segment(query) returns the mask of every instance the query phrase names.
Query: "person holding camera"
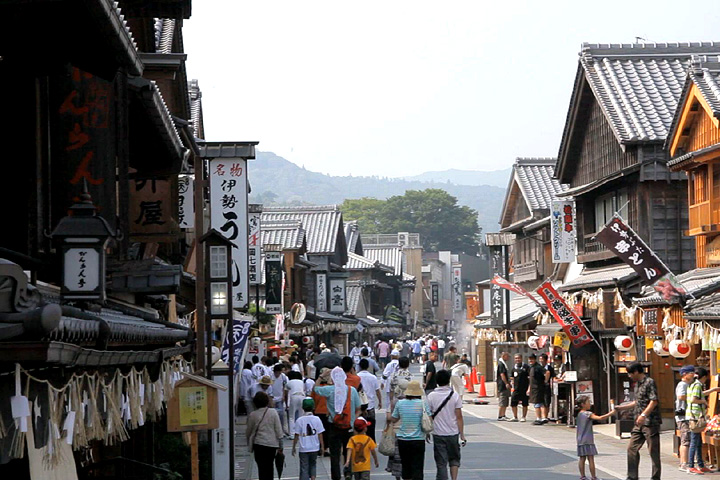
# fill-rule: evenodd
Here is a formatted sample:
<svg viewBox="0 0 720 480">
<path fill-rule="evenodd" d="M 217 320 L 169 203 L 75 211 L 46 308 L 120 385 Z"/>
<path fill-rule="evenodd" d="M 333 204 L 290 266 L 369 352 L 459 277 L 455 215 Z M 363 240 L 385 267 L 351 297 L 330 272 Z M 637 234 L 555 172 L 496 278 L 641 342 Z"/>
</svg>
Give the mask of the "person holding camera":
<svg viewBox="0 0 720 480">
<path fill-rule="evenodd" d="M 688 422 L 688 428 L 690 432 L 690 442 L 687 461 L 688 473 L 695 474 L 702 474 L 712 472 L 704 465 L 702 451 L 702 432 L 705 428 L 708 402 L 705 395 L 719 390 L 717 387 L 712 389 L 704 390 L 705 383 L 708 377 L 708 371 L 702 367 L 695 368 L 695 379 L 688 387 L 686 397 L 687 403 L 685 417 Z M 697 460 L 697 467 L 695 464 Z"/>
<path fill-rule="evenodd" d="M 681 380 L 678 384 L 675 391 L 676 398 L 675 405 L 675 417 L 677 429 L 680 431 L 680 440 L 679 451 L 680 463 L 679 470 L 685 472 L 689 470 L 687 465 L 688 461 L 688 451 L 690 444 L 690 437 L 689 422 L 685 419 L 687 403 L 687 391 L 690 384 L 693 383 L 695 376 L 695 368 L 691 365 L 685 365 L 680 370 L 680 374 Z"/>
</svg>

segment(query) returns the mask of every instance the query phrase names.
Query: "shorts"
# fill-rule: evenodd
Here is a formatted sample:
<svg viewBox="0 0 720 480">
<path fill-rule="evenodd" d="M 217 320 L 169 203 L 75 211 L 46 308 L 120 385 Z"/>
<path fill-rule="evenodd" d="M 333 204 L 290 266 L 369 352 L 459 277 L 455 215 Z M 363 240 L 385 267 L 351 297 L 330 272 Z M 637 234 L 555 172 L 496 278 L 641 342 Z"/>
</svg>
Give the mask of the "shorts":
<svg viewBox="0 0 720 480">
<path fill-rule="evenodd" d="M 533 408 L 541 408 L 545 406 L 545 404 L 543 403 L 534 403 L 533 406 Z"/>
<path fill-rule="evenodd" d="M 510 396 L 510 392 L 507 390 L 502 391 L 498 392 L 499 404 L 500 407 L 507 407 L 509 404 Z"/>
<path fill-rule="evenodd" d="M 551 405 L 552 401 L 551 402 L 552 396 L 552 392 L 550 388 L 546 388 L 544 394 L 544 403 L 547 408 Z"/>
<path fill-rule="evenodd" d="M 678 428 L 680 431 L 680 445 L 690 447 L 690 434 L 689 421 L 682 421 L 678 423 Z"/>
<path fill-rule="evenodd" d="M 527 394 L 523 393 L 513 393 L 511 397 L 511 405 L 512 407 L 516 407 L 520 404 L 521 404 L 525 407 L 529 407 L 529 398 Z"/>
<path fill-rule="evenodd" d="M 451 467 L 460 467 L 461 453 L 458 434 L 455 435 L 443 436 L 433 435 L 434 453 L 434 458 L 437 466 L 442 466 L 448 465 Z"/>
<path fill-rule="evenodd" d="M 370 480 L 370 471 L 364 471 L 360 472 L 353 472 L 353 476 L 354 480 Z"/>
</svg>

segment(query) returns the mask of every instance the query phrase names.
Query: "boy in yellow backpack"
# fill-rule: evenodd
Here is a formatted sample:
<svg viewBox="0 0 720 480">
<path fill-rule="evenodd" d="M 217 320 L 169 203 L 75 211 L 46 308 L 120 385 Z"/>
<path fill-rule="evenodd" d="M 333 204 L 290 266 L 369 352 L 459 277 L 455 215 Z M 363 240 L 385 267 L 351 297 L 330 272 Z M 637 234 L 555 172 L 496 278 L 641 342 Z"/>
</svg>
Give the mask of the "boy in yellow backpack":
<svg viewBox="0 0 720 480">
<path fill-rule="evenodd" d="M 345 465 L 346 469 L 352 465 L 352 471 L 354 476 L 354 480 L 370 480 L 371 460 L 371 454 L 377 469 L 379 466 L 376 450 L 377 445 L 366 433 L 367 428 L 371 423 L 359 416 L 354 423 L 355 434 L 349 441 L 347 446 L 348 452 L 347 459 Z"/>
</svg>

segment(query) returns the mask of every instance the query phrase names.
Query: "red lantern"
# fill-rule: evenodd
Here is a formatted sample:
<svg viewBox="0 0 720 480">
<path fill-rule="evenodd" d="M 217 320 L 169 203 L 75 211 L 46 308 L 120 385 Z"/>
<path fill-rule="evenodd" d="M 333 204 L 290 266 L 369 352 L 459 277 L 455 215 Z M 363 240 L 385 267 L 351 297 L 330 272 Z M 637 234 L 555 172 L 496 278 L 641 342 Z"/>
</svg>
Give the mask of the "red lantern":
<svg viewBox="0 0 720 480">
<path fill-rule="evenodd" d="M 669 347 L 669 351 L 672 356 L 676 358 L 685 358 L 689 355 L 691 351 L 691 347 L 687 342 L 683 340 L 678 339 L 670 342 Z"/>
<path fill-rule="evenodd" d="M 633 340 L 630 336 L 624 335 L 620 335 L 615 338 L 614 343 L 617 350 L 623 351 L 627 351 L 632 348 L 634 344 Z"/>
</svg>

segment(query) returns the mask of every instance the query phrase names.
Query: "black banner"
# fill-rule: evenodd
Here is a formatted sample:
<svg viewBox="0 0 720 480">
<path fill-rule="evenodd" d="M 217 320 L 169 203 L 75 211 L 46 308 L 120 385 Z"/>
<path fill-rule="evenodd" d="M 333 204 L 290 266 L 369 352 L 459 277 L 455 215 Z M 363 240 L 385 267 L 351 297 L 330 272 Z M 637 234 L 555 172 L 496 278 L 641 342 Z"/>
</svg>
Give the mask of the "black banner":
<svg viewBox="0 0 720 480">
<path fill-rule="evenodd" d="M 504 324 L 504 310 L 505 296 L 502 287 L 495 283 L 491 283 L 490 294 L 490 302 L 491 324 L 495 326 L 500 326 Z M 504 264 L 502 246 L 490 247 L 491 253 L 491 273 L 491 278 L 498 276 L 502 277 L 506 274 Z"/>
<path fill-rule="evenodd" d="M 660 278 L 669 273 L 668 269 L 649 247 L 645 243 L 630 227 L 625 224 L 619 216 L 615 216 L 596 236 L 596 239 L 637 272 L 643 280 L 651 284 L 657 282 Z"/>
<path fill-rule="evenodd" d="M 437 284 L 432 284 L 431 287 L 431 302 L 432 307 L 436 307 L 439 306 L 439 285 Z"/>
</svg>

